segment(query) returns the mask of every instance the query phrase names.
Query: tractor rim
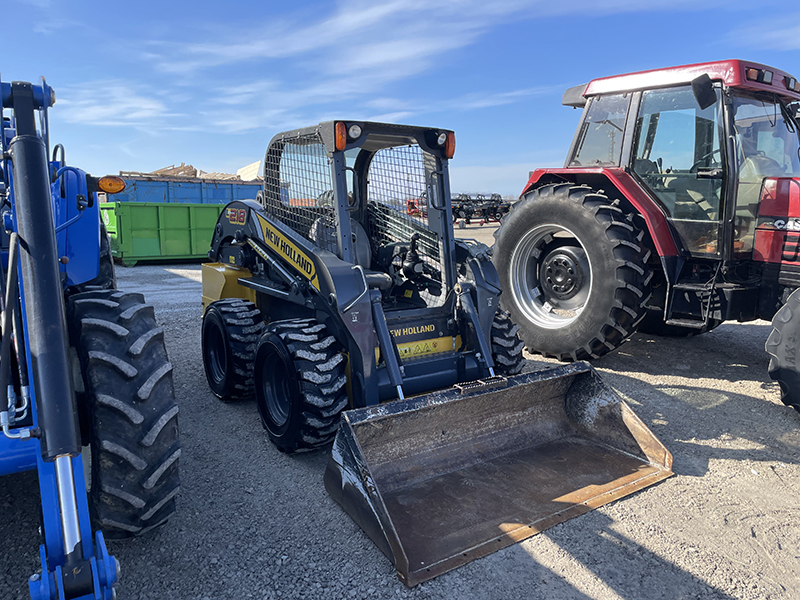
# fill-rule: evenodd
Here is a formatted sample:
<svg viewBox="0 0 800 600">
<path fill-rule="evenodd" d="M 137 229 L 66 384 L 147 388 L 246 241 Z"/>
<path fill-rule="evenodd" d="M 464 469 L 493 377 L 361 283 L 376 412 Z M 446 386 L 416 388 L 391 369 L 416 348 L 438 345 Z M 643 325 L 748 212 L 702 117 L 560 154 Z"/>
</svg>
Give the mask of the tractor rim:
<svg viewBox="0 0 800 600">
<path fill-rule="evenodd" d="M 516 304 L 528 320 L 545 329 L 556 329 L 564 327 L 575 321 L 580 315 L 591 295 L 592 283 L 591 263 L 585 250 L 574 233 L 563 226 L 552 224 L 545 224 L 528 231 L 513 250 L 510 263 L 511 293 Z"/>
<path fill-rule="evenodd" d="M 278 427 L 285 425 L 289 419 L 291 407 L 292 387 L 292 380 L 289 370 L 279 356 L 274 352 L 269 352 L 263 362 L 261 374 L 262 391 L 270 417 Z"/>
</svg>

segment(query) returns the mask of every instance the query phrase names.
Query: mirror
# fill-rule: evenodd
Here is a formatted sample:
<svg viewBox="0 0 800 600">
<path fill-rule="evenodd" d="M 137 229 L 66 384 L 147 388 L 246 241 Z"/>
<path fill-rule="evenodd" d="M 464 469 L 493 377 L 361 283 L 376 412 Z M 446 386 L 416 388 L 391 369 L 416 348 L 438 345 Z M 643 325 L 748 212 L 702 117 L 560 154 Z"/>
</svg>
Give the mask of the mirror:
<svg viewBox="0 0 800 600">
<path fill-rule="evenodd" d="M 705 110 L 716 103 L 716 94 L 711 80 L 708 74 L 704 74 L 692 80 L 691 84 L 694 96 L 701 110 Z"/>
</svg>

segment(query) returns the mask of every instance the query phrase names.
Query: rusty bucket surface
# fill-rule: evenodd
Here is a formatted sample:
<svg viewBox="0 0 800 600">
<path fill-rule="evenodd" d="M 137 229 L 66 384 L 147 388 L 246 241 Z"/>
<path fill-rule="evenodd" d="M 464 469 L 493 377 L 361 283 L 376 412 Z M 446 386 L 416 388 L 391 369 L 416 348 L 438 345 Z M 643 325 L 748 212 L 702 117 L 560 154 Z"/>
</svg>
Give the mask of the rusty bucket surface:
<svg viewBox="0 0 800 600">
<path fill-rule="evenodd" d="M 467 386 L 344 413 L 324 478 L 328 492 L 394 563 L 400 579 L 410 587 L 671 476 L 672 456 L 613 390 L 606 386 L 587 363 L 576 363 L 541 372 L 519 375 L 503 381 L 500 387 Z"/>
</svg>

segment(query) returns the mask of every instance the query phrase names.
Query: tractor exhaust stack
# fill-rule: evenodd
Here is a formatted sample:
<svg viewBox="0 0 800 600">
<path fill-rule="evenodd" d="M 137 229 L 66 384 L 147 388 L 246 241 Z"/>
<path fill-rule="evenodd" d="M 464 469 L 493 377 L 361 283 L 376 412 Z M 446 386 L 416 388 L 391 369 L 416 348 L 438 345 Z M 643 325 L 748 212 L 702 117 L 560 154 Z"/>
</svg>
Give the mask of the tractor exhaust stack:
<svg viewBox="0 0 800 600">
<path fill-rule="evenodd" d="M 460 386 L 422 396 L 344 413 L 324 478 L 328 492 L 394 563 L 400 579 L 410 587 L 671 476 L 672 456 L 614 391 L 603 383 L 589 364 L 579 362 L 546 371 Z"/>
</svg>

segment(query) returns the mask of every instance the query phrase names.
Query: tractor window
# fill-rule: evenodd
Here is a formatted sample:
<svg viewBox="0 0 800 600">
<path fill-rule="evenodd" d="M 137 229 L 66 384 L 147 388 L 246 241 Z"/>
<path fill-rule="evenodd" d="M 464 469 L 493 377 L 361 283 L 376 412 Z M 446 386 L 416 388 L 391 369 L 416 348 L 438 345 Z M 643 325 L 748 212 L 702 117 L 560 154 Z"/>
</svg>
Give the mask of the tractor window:
<svg viewBox="0 0 800 600">
<path fill-rule="evenodd" d="M 704 110 L 700 110 L 690 86 L 644 91 L 636 125 L 633 170 L 661 203 L 681 238 L 685 248 L 696 254 L 716 254 L 719 228 L 722 186 L 722 162 L 720 144 L 722 133 L 719 123 L 718 103 Z"/>
<path fill-rule="evenodd" d="M 736 207 L 736 223 L 734 233 L 734 254 L 745 255 L 753 251 L 754 235 L 762 184 L 765 177 L 797 177 L 800 173 L 800 145 L 796 125 L 773 98 L 763 100 L 744 96 L 734 96 L 734 122 L 737 154 L 736 161 L 739 170 Z"/>
<path fill-rule="evenodd" d="M 568 166 L 619 166 L 625 122 L 629 101 L 629 96 L 625 95 L 617 95 L 598 96 L 591 99 L 586 116 L 582 124 L 574 157 L 570 162 Z"/>
</svg>

